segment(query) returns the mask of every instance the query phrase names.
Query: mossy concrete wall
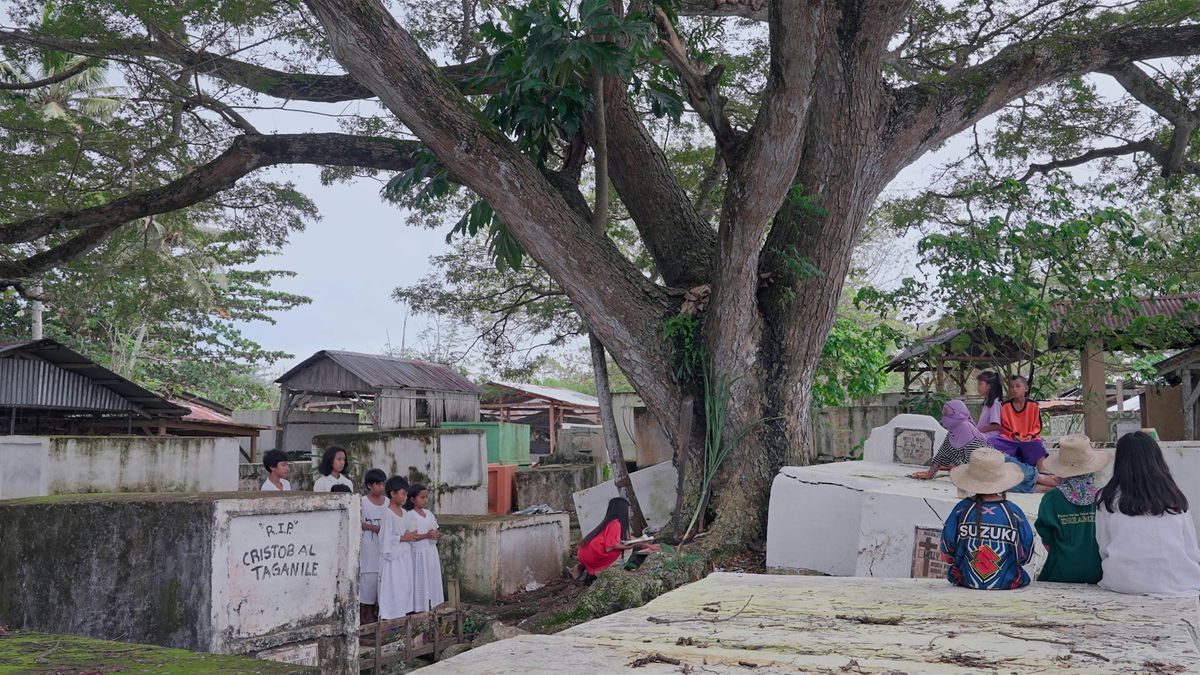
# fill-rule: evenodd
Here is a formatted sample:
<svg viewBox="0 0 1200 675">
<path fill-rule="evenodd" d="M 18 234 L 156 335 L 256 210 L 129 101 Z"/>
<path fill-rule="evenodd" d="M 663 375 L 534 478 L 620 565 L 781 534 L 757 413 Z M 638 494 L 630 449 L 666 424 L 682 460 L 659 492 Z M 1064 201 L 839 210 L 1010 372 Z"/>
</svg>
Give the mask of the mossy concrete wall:
<svg viewBox="0 0 1200 675">
<path fill-rule="evenodd" d="M 103 437 L 62 436 L 9 436 L 0 438 L 0 476 L 0 499 L 63 494 L 123 492 L 204 492 L 237 490 L 238 481 L 238 446 L 236 438 L 214 438 L 109 436 Z"/>
<path fill-rule="evenodd" d="M 322 435 L 313 438 L 313 446 L 321 448 L 337 445 L 346 449 L 350 459 L 350 477 L 361 490 L 361 477 L 371 468 L 381 468 L 388 476 L 401 475 L 411 483 L 420 483 L 430 488 L 431 508 L 441 520 L 442 515 L 481 515 L 487 513 L 487 448 L 485 431 L 469 429 L 441 429 L 433 428 Z"/>
<path fill-rule="evenodd" d="M 574 519 L 575 511 L 573 497 L 574 493 L 597 485 L 594 467 L 591 463 L 539 466 L 517 472 L 515 476 L 518 509 L 523 509 L 534 505 L 545 504 L 555 509 L 568 512 Z"/>
<path fill-rule="evenodd" d="M 324 672 L 357 672 L 357 572 L 359 536 L 359 500 L 350 495 L 305 493 L 277 494 L 218 493 L 214 494 L 94 495 L 54 496 L 0 501 L 0 623 L 14 628 L 143 643 L 225 654 L 267 655 L 277 660 L 321 667 Z"/>
<path fill-rule="evenodd" d="M 467 599 L 486 602 L 518 592 L 532 583 L 544 584 L 559 577 L 569 554 L 569 519 L 566 513 L 526 516 L 438 516 L 442 536 L 438 544 L 445 579 L 458 579 L 462 594 Z"/>
</svg>

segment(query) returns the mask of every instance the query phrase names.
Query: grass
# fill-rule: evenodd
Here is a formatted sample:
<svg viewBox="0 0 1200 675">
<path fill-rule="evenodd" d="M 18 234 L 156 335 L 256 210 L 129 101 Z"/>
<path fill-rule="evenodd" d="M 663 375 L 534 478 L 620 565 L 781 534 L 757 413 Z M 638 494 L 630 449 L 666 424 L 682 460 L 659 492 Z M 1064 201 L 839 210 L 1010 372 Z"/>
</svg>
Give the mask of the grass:
<svg viewBox="0 0 1200 675">
<path fill-rule="evenodd" d="M 0 675 L 35 673 L 79 673 L 100 674 L 107 673 L 193 675 L 216 673 L 237 673 L 247 675 L 274 675 L 316 673 L 318 669 L 234 656 L 208 654 L 148 645 L 132 644 L 78 637 L 38 633 L 16 632 L 0 635 Z"/>
</svg>

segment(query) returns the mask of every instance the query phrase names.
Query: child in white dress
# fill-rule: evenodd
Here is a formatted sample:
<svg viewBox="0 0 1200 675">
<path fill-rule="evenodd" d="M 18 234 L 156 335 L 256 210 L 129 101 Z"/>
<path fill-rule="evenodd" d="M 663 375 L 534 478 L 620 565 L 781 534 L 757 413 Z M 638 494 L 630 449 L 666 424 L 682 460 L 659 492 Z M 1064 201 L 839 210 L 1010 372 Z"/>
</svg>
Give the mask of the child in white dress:
<svg viewBox="0 0 1200 675">
<path fill-rule="evenodd" d="M 361 498 L 361 538 L 359 576 L 360 624 L 373 623 L 377 618 L 377 609 L 379 589 L 379 573 L 381 556 L 380 543 L 380 535 L 383 520 L 389 508 L 389 502 L 385 494 L 386 475 L 381 469 L 373 468 L 366 473 L 364 481 L 369 493 Z"/>
<path fill-rule="evenodd" d="M 402 617 L 414 610 L 414 577 L 412 543 L 414 537 L 402 505 L 407 501 L 407 485 L 405 480 L 397 475 L 386 480 L 385 489 L 390 502 L 384 515 L 380 533 L 379 598 L 379 618 L 384 620 Z"/>
<path fill-rule="evenodd" d="M 445 600 L 437 541 L 440 537 L 437 520 L 432 512 L 427 509 L 429 494 L 425 485 L 413 484 L 409 492 L 410 496 L 407 503 L 409 524 L 415 534 L 415 540 L 412 545 L 414 578 L 413 587 L 415 611 L 422 612 L 442 604 Z"/>
</svg>

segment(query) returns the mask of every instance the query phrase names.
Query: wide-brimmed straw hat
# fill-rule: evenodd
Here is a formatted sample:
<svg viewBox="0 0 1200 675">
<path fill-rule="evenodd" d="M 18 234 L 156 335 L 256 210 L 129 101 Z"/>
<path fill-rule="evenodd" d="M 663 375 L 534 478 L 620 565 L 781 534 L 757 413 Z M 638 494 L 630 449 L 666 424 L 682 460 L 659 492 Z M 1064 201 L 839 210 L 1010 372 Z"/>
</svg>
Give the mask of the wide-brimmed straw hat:
<svg viewBox="0 0 1200 675">
<path fill-rule="evenodd" d="M 965 492 L 976 494 L 995 494 L 1002 493 L 1022 483 L 1025 477 L 1021 468 L 1015 464 L 1006 462 L 1005 457 L 1001 452 L 990 448 L 978 448 L 973 450 L 968 464 L 955 467 L 949 472 L 952 483 Z"/>
<path fill-rule="evenodd" d="M 1103 469 L 1108 465 L 1112 458 L 1110 454 L 1093 449 L 1089 438 L 1082 434 L 1073 434 L 1062 437 L 1059 441 L 1059 450 L 1045 459 L 1042 466 L 1045 471 L 1061 478 L 1065 478 L 1095 473 Z"/>
</svg>

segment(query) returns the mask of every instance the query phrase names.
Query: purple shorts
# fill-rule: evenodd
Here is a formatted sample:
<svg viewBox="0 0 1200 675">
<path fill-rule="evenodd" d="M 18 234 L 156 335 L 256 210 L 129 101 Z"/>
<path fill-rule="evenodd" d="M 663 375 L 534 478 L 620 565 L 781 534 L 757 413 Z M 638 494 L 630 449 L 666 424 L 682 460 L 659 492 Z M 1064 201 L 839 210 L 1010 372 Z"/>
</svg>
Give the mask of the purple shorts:
<svg viewBox="0 0 1200 675">
<path fill-rule="evenodd" d="M 1038 439 L 1027 441 L 1016 441 L 1002 437 L 991 440 L 993 447 L 1005 454 L 1015 458 L 1025 464 L 1035 467 L 1040 460 L 1048 455 L 1042 440 Z"/>
</svg>

